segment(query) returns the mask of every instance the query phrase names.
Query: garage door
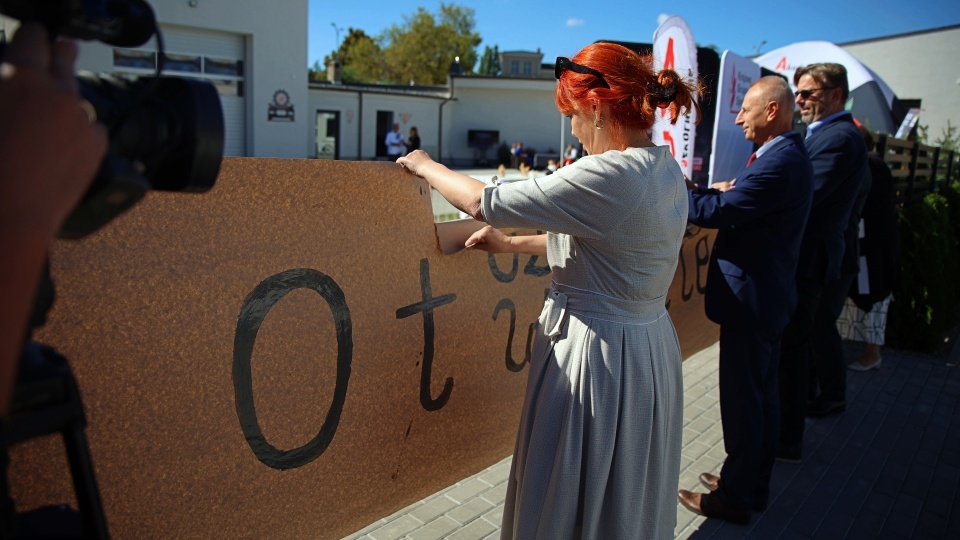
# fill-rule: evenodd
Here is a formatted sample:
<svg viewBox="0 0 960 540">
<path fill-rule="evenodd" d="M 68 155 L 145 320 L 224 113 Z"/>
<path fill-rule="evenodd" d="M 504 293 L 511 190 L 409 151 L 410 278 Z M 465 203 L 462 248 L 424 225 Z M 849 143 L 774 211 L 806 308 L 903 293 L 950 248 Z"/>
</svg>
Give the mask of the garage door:
<svg viewBox="0 0 960 540">
<path fill-rule="evenodd" d="M 224 117 L 224 154 L 230 156 L 246 156 L 245 57 L 245 40 L 243 35 L 195 28 L 163 25 L 161 29 L 163 33 L 164 47 L 168 59 L 163 74 L 210 81 L 218 89 Z M 150 73 L 155 67 L 156 43 L 153 39 L 143 46 L 135 49 L 114 49 L 114 64 L 117 71 L 142 76 Z"/>
</svg>

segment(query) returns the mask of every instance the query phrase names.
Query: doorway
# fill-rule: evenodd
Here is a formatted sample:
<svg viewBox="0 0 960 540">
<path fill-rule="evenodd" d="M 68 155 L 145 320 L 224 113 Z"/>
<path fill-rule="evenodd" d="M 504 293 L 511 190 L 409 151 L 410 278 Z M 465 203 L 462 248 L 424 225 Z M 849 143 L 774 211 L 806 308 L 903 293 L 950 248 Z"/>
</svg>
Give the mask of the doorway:
<svg viewBox="0 0 960 540">
<path fill-rule="evenodd" d="M 339 145 L 340 119 L 340 111 L 330 111 L 318 110 L 316 116 L 315 134 L 316 154 L 317 159 L 322 159 L 335 160 L 340 158 Z"/>
<path fill-rule="evenodd" d="M 376 146 L 376 159 L 385 159 L 387 156 L 387 148 L 385 143 L 385 139 L 388 133 L 392 130 L 394 122 L 394 111 L 377 111 Z"/>
</svg>

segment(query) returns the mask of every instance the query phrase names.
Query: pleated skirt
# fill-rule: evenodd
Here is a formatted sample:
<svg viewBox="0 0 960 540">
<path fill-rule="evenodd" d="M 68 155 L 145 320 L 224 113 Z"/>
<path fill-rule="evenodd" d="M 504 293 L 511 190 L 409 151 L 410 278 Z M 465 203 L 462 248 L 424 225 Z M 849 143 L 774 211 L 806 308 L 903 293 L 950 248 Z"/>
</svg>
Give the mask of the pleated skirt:
<svg viewBox="0 0 960 540">
<path fill-rule="evenodd" d="M 661 298 L 650 302 L 630 302 L 554 285 L 540 318 L 506 496 L 501 539 L 650 539 L 673 538 L 677 515 L 676 506 L 681 450 L 683 405 L 682 362 L 676 331 Z"/>
</svg>

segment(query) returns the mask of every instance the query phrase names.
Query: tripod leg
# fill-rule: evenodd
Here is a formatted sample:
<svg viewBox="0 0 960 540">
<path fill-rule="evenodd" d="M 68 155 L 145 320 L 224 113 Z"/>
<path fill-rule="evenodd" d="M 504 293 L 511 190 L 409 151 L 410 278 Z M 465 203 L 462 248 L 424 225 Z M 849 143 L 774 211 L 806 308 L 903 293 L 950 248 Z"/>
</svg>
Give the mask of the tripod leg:
<svg viewBox="0 0 960 540">
<path fill-rule="evenodd" d="M 61 432 L 64 442 L 84 531 L 85 538 L 108 539 L 109 535 L 87 441 L 85 433 L 86 421 L 78 387 L 71 371 L 66 380 L 68 401 L 74 404 L 76 415 L 65 424 Z"/>
<path fill-rule="evenodd" d="M 15 538 L 16 532 L 16 511 L 15 504 L 10 495 L 7 477 L 7 472 L 9 464 L 9 456 L 7 446 L 2 440 L 2 428 L 0 428 L 0 538 Z"/>
<path fill-rule="evenodd" d="M 86 538 L 107 539 L 109 535 L 98 488 L 95 477 L 86 437 L 83 426 L 75 424 L 62 432 L 63 436 L 81 517 Z"/>
</svg>

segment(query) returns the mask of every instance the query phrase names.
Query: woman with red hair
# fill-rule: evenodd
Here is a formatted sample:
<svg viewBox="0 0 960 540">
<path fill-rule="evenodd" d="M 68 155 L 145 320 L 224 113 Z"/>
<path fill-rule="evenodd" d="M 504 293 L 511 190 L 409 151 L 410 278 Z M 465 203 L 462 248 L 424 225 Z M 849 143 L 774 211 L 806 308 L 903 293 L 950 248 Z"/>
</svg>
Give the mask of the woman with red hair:
<svg viewBox="0 0 960 540">
<path fill-rule="evenodd" d="M 472 236 L 465 245 L 491 252 L 516 252 L 546 256 L 552 272 L 551 289 L 540 317 L 504 509 L 502 538 L 599 539 L 672 538 L 675 527 L 683 410 L 681 355 L 674 327 L 665 307 L 666 294 L 674 276 L 688 213 L 684 177 L 668 147 L 654 146 L 647 134 L 660 110 L 675 124 L 679 115 L 699 108 L 694 97 L 695 87 L 670 69 L 655 74 L 640 54 L 613 43 L 594 43 L 571 58 L 557 58 L 556 104 L 561 113 L 570 117 L 572 129 L 588 155 L 548 176 L 493 187 L 452 171 L 417 150 L 397 162 L 426 180 L 456 207 L 489 224 Z M 506 236 L 494 226 L 547 230 L 546 235 Z"/>
</svg>

